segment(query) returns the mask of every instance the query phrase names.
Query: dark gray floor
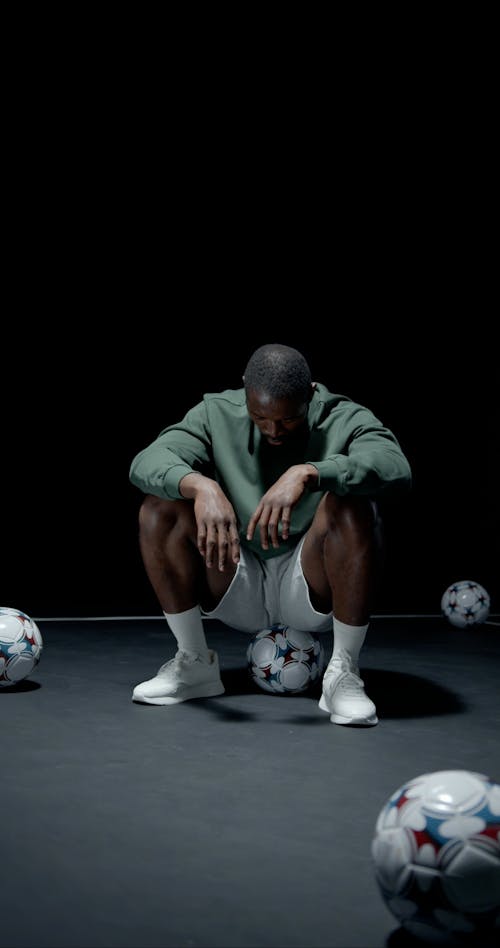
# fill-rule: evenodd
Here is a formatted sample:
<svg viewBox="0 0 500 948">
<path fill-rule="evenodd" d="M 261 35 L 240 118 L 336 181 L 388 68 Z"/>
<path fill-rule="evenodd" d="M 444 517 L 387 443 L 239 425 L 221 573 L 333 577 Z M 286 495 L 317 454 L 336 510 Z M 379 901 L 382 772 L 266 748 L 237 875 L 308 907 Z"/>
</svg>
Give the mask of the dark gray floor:
<svg viewBox="0 0 500 948">
<path fill-rule="evenodd" d="M 1 791 L 0 945 L 27 948 L 147 948 L 151 946 L 213 948 L 398 948 L 411 942 L 384 905 L 375 881 L 369 848 L 377 815 L 390 794 L 411 776 L 442 769 L 469 769 L 500 779 L 500 628 L 486 625 L 473 632 L 456 630 L 441 619 L 374 619 L 360 662 L 367 690 L 379 708 L 380 725 L 362 730 L 335 726 L 317 706 L 317 696 L 269 696 L 249 684 L 244 654 L 249 637 L 207 622 L 208 643 L 218 650 L 226 695 L 164 709 L 131 703 L 131 689 L 174 653 L 174 641 L 164 621 L 38 622 L 46 645 L 37 671 L 16 690 L 0 690 Z M 329 658 L 331 636 L 322 637 Z"/>
</svg>

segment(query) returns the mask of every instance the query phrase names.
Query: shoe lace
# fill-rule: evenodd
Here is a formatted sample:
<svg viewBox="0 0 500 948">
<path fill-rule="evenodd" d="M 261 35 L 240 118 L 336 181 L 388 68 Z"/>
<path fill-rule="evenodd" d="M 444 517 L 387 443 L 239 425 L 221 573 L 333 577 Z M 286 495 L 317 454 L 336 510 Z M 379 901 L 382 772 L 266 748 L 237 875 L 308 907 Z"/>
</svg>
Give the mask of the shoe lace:
<svg viewBox="0 0 500 948">
<path fill-rule="evenodd" d="M 351 672 L 347 672 L 342 678 L 338 685 L 338 689 L 347 696 L 352 697 L 359 696 L 364 689 L 363 682 L 358 676 Z"/>
<path fill-rule="evenodd" d="M 162 665 L 156 674 L 162 674 L 167 670 L 175 673 L 182 665 L 191 664 L 198 659 L 196 655 L 179 650 L 174 657 Z"/>
<path fill-rule="evenodd" d="M 357 665 L 346 650 L 342 649 L 331 661 L 326 675 L 327 679 L 336 674 L 342 673 L 342 677 L 338 684 L 338 690 L 343 692 L 347 696 L 358 696 L 360 692 L 364 690 L 364 684 L 359 675 L 359 669 Z"/>
</svg>

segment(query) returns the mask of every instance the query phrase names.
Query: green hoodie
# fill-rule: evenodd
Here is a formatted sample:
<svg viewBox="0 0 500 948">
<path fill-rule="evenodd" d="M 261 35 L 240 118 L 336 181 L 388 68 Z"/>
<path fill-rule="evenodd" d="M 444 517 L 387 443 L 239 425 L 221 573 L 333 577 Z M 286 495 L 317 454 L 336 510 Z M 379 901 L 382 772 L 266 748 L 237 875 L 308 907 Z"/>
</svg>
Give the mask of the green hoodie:
<svg viewBox="0 0 500 948">
<path fill-rule="evenodd" d="M 367 409 L 345 396 L 330 393 L 324 385 L 317 383 L 308 410 L 308 422 L 301 436 L 292 438 L 280 446 L 270 446 L 247 414 L 245 389 L 206 394 L 201 402 L 188 411 L 183 420 L 164 429 L 157 438 L 133 459 L 130 470 L 130 481 L 143 492 L 165 499 L 180 499 L 179 483 L 184 476 L 195 471 L 217 480 L 233 507 L 238 518 L 241 544 L 264 558 L 279 555 L 294 547 L 310 526 L 322 494 L 329 490 L 338 495 L 366 495 L 373 497 L 411 487 L 410 466 L 395 436 Z M 306 490 L 292 512 L 290 537 L 277 548 L 262 549 L 258 533 L 250 543 L 245 536 L 247 525 L 263 495 L 290 466 L 309 462 L 318 469 L 319 479 L 313 490 Z"/>
</svg>

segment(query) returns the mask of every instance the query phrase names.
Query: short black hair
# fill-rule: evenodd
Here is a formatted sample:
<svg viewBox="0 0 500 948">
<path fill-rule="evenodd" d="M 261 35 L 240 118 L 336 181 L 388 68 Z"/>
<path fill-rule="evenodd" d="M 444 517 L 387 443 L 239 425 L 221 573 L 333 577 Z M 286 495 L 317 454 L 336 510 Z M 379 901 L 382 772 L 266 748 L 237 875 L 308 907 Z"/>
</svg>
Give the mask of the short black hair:
<svg viewBox="0 0 500 948">
<path fill-rule="evenodd" d="M 310 368 L 304 356 L 296 349 L 282 344 L 266 344 L 254 351 L 247 364 L 244 374 L 244 384 L 246 391 L 262 392 L 275 399 L 290 398 L 302 398 L 306 401 L 310 401 L 312 378 Z"/>
</svg>

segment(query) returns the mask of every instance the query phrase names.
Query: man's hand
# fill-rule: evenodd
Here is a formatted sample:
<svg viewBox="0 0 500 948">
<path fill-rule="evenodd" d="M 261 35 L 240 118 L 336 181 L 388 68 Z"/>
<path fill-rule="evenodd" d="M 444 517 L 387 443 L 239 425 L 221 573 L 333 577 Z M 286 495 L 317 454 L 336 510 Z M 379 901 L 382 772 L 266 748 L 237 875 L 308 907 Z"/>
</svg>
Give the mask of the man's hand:
<svg viewBox="0 0 500 948">
<path fill-rule="evenodd" d="M 269 549 L 269 538 L 275 548 L 279 548 L 279 525 L 281 529 L 282 539 L 286 541 L 289 537 L 289 533 L 292 511 L 304 492 L 308 483 L 317 482 L 319 472 L 312 464 L 301 464 L 290 467 L 266 493 L 262 498 L 248 524 L 246 536 L 248 541 L 252 539 L 257 527 L 260 532 L 261 546 L 265 549 Z"/>
<path fill-rule="evenodd" d="M 236 517 L 234 509 L 217 482 L 200 474 L 192 473 L 184 476 L 181 480 L 179 487 L 180 492 L 183 497 L 194 500 L 194 511 L 197 527 L 197 546 L 206 563 L 207 569 L 217 565 L 220 571 L 224 571 L 229 562 L 238 564 L 240 556 L 240 543 Z"/>
</svg>

